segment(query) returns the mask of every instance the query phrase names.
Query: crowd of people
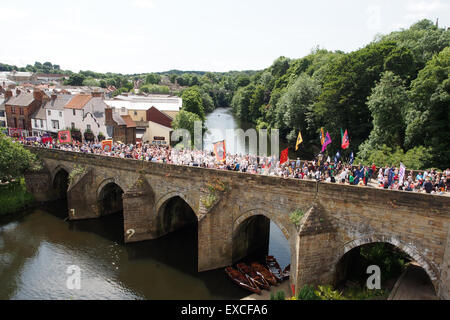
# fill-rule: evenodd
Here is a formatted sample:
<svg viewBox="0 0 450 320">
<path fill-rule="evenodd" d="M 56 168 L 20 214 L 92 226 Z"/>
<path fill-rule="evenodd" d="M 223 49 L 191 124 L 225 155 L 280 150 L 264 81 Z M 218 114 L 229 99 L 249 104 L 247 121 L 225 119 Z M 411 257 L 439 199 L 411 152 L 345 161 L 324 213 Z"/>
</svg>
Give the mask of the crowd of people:
<svg viewBox="0 0 450 320">
<path fill-rule="evenodd" d="M 385 189 L 400 190 L 414 192 L 424 192 L 432 194 L 444 194 L 450 191 L 450 169 L 440 172 L 433 170 L 426 170 L 422 172 L 409 171 L 404 173 L 403 178 L 400 172 L 400 168 L 394 166 L 382 168 L 377 168 L 374 163 L 370 166 L 355 166 L 340 162 L 334 163 L 316 160 L 310 161 L 293 160 L 280 164 L 279 160 L 273 157 L 264 157 L 249 155 L 237 155 L 227 154 L 225 159 L 219 161 L 213 152 L 204 150 L 179 149 L 166 146 L 143 144 L 125 144 L 113 143 L 110 149 L 104 150 L 101 144 L 91 143 L 80 143 L 66 144 L 23 141 L 21 142 L 27 145 L 107 156 L 140 160 L 161 163 L 200 167 L 205 168 L 236 171 L 240 172 L 298 179 L 307 179 L 332 183 L 380 187 Z"/>
</svg>

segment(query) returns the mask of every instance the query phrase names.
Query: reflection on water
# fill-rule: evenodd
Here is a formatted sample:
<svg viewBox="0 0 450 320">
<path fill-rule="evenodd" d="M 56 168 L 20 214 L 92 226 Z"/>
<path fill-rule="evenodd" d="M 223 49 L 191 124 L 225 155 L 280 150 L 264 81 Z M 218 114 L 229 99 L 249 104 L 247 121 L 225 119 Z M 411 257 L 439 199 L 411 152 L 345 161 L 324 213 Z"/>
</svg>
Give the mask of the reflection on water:
<svg viewBox="0 0 450 320">
<path fill-rule="evenodd" d="M 226 276 L 222 269 L 197 273 L 197 227 L 187 228 L 170 234 L 159 239 L 128 244 L 123 244 L 123 228 L 122 213 L 91 220 L 75 221 L 64 221 L 66 207 L 55 212 L 56 206 L 34 210 L 18 220 L 1 223 L 0 231 L 0 299 L 239 299 L 247 295 L 247 292 L 233 284 Z M 68 290 L 66 284 L 68 275 L 66 271 L 71 264 L 81 267 L 81 290 Z M 289 255 L 283 256 L 282 244 L 272 238 L 277 237 L 278 228 L 274 226 L 271 230 L 270 252 L 275 249 L 281 265 L 289 260 Z M 278 240 L 286 241 L 281 233 L 282 238 Z M 59 202 L 60 208 L 64 205 Z"/>
<path fill-rule="evenodd" d="M 56 202 L 5 221 L 0 221 L 0 299 L 239 299 L 250 294 L 231 282 L 222 269 L 197 273 L 197 226 L 171 233 L 159 239 L 128 244 L 123 244 L 123 214 L 110 215 L 97 219 L 78 221 L 66 221 L 67 209 L 65 202 Z M 275 224 L 271 222 L 269 253 L 276 256 L 282 267 L 290 263 L 290 254 L 287 240 Z M 212 128 L 216 124 L 221 124 L 224 129 L 237 127 L 235 120 L 227 109 L 220 109 L 208 116 L 208 127 Z M 66 288 L 67 268 L 72 265 L 81 267 L 81 290 L 70 290 Z"/>
</svg>

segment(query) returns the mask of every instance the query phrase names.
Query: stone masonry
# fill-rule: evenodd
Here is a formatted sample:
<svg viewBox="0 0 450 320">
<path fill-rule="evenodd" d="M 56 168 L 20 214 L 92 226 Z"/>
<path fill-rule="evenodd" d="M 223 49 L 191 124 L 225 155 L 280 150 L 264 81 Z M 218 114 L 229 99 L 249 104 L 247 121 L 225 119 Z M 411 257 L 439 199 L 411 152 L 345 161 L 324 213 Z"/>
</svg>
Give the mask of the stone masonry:
<svg viewBox="0 0 450 320">
<path fill-rule="evenodd" d="M 42 201 L 54 199 L 55 191 L 51 188 L 54 177 L 59 170 L 65 170 L 69 173 L 78 166 L 85 169 L 69 184 L 68 195 L 69 219 L 97 218 L 100 214 L 98 198 L 103 187 L 110 183 L 115 183 L 123 190 L 124 240 L 128 242 L 154 239 L 162 235 L 158 222 L 164 213 L 164 205 L 174 197 L 180 197 L 191 207 L 198 219 L 198 271 L 204 271 L 223 267 L 233 263 L 233 236 L 240 225 L 253 216 L 262 215 L 276 223 L 288 240 L 291 254 L 291 284 L 299 288 L 306 284 L 334 283 L 336 279 L 336 266 L 345 253 L 364 244 L 379 242 L 389 243 L 402 250 L 415 260 L 428 274 L 439 297 L 450 300 L 450 197 L 336 184 L 263 176 L 227 171 L 163 164 L 38 148 L 29 148 L 45 163 L 42 172 L 26 174 L 27 188 Z M 205 185 L 214 180 L 219 180 L 229 185 L 229 191 L 218 193 L 215 203 L 207 208 L 204 204 L 209 192 Z M 305 212 L 299 227 L 295 226 L 288 216 L 297 208 Z"/>
</svg>

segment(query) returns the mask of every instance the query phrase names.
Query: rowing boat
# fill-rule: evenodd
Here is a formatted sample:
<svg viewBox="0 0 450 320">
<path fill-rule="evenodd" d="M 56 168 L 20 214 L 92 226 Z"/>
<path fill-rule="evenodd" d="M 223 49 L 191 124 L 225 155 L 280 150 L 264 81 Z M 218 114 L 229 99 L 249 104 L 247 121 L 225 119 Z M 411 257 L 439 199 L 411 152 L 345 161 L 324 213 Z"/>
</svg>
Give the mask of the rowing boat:
<svg viewBox="0 0 450 320">
<path fill-rule="evenodd" d="M 270 285 L 266 279 L 260 274 L 259 274 L 253 269 L 251 267 L 244 263 L 240 263 L 236 265 L 238 270 L 242 273 L 250 278 L 259 288 L 263 289 L 270 290 Z"/>
<path fill-rule="evenodd" d="M 264 279 L 272 285 L 277 285 L 277 280 L 271 272 L 258 262 L 255 262 L 251 263 L 251 268 L 257 273 L 258 273 L 263 276 Z"/>
<path fill-rule="evenodd" d="M 239 271 L 229 266 L 229 267 L 224 268 L 226 273 L 232 280 L 234 282 L 243 288 L 254 293 L 261 294 L 261 289 L 255 284 L 247 277 Z"/>
<path fill-rule="evenodd" d="M 283 277 L 284 279 L 288 279 L 290 276 L 290 264 L 284 268 L 283 273 Z"/>
<path fill-rule="evenodd" d="M 268 268 L 270 272 L 274 275 L 278 282 L 282 282 L 284 277 L 283 274 L 283 272 L 276 259 L 274 256 L 267 256 L 266 259 L 266 263 Z"/>
</svg>

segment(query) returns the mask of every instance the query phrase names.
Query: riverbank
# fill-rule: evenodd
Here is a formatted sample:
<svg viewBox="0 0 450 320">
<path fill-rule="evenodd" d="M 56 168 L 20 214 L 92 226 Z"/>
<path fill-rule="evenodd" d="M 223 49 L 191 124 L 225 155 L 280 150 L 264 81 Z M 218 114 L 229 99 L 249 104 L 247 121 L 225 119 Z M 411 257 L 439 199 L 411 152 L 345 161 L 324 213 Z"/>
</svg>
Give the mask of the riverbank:
<svg viewBox="0 0 450 320">
<path fill-rule="evenodd" d="M 31 194 L 27 192 L 24 178 L 20 178 L 20 180 L 15 181 L 0 185 L 0 216 L 11 214 L 30 208 L 34 205 L 34 198 Z"/>
<path fill-rule="evenodd" d="M 241 299 L 242 300 L 271 300 L 271 294 L 276 295 L 278 291 L 279 292 L 282 291 L 285 293 L 285 297 L 288 299 L 292 297 L 290 286 L 290 281 L 288 280 L 283 282 L 279 285 L 275 287 L 271 286 L 270 291 L 266 290 L 263 290 L 261 294 L 261 295 L 256 294 L 252 294 L 248 296 Z"/>
</svg>

